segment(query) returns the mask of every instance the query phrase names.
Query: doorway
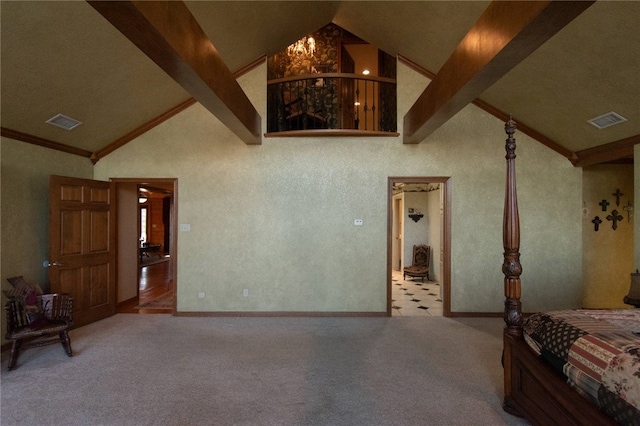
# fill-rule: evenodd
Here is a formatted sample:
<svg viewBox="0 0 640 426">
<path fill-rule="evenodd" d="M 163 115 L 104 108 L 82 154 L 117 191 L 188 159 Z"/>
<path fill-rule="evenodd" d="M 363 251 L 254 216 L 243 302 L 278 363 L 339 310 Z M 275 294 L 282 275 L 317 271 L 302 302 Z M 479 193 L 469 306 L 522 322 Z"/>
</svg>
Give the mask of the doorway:
<svg viewBox="0 0 640 426">
<path fill-rule="evenodd" d="M 451 239 L 450 216 L 451 189 L 449 177 L 390 177 L 388 182 L 387 307 L 388 316 L 404 315 L 431 316 L 450 316 L 450 278 L 451 274 L 450 255 L 450 243 Z M 431 247 L 431 258 L 429 280 L 403 278 L 403 267 L 411 265 L 413 246 L 418 244 L 425 244 Z"/>
<path fill-rule="evenodd" d="M 117 313 L 175 313 L 175 293 L 177 269 L 176 251 L 177 247 L 177 179 L 161 179 L 114 178 L 118 203 L 117 217 L 118 223 Z"/>
</svg>

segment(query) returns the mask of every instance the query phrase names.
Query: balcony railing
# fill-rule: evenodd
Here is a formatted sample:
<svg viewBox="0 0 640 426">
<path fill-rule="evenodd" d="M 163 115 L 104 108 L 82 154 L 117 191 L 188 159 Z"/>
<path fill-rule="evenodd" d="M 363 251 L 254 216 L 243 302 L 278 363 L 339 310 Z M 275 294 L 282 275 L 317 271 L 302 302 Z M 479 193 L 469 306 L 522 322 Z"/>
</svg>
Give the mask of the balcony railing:
<svg viewBox="0 0 640 426">
<path fill-rule="evenodd" d="M 396 80 L 387 78 L 366 76 L 344 73 L 323 73 L 284 78 L 269 81 L 267 88 L 267 123 L 268 133 L 286 136 L 287 132 L 314 131 L 308 133 L 316 133 L 320 130 L 343 130 L 350 134 L 361 132 L 369 134 L 375 133 L 386 134 L 397 131 L 396 86 Z"/>
</svg>

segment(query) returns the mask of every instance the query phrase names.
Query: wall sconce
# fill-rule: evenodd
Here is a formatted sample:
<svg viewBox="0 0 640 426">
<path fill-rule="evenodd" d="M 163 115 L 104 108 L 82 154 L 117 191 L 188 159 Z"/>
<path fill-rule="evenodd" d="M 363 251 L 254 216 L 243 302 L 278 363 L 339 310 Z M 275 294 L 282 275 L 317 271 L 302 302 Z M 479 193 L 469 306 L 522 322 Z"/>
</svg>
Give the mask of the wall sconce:
<svg viewBox="0 0 640 426">
<path fill-rule="evenodd" d="M 140 194 L 138 200 L 139 204 L 143 204 L 147 202 L 148 201 L 148 197 L 146 195 L 142 194 Z"/>
<path fill-rule="evenodd" d="M 300 56 L 311 57 L 315 54 L 315 40 L 311 37 L 304 37 L 295 43 L 290 45 L 287 50 L 289 56 L 295 56 L 302 57 Z"/>
<path fill-rule="evenodd" d="M 424 215 L 422 214 L 420 210 L 409 208 L 408 211 L 409 214 L 408 215 L 413 221 L 417 223 Z"/>
<path fill-rule="evenodd" d="M 408 216 L 415 222 L 417 223 L 423 216 L 422 214 L 409 214 Z"/>
</svg>

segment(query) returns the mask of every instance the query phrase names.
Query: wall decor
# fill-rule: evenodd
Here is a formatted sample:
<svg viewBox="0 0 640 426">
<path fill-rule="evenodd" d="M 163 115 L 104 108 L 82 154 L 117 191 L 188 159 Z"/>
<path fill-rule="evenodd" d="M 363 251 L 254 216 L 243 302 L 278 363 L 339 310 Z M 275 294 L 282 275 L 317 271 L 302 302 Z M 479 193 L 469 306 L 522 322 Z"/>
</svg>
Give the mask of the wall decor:
<svg viewBox="0 0 640 426">
<path fill-rule="evenodd" d="M 408 216 L 415 222 L 417 223 L 423 216 L 423 214 L 409 214 Z"/>
<path fill-rule="evenodd" d="M 623 220 L 623 216 L 619 214 L 617 210 L 614 209 L 611 213 L 611 214 L 606 217 L 607 220 L 613 222 L 612 226 L 613 230 L 617 230 L 617 222 Z"/>
<path fill-rule="evenodd" d="M 616 192 L 612 193 L 616 198 L 616 206 L 619 206 L 620 204 L 620 197 L 625 194 L 619 191 L 621 190 L 618 188 L 617 187 Z"/>
<path fill-rule="evenodd" d="M 599 230 L 599 226 L 602 222 L 602 220 L 598 217 L 600 216 L 595 216 L 595 218 L 590 222 L 594 223 L 594 228 L 595 232 L 598 232 Z"/>
<path fill-rule="evenodd" d="M 632 201 L 628 201 L 627 205 L 623 207 L 623 210 L 627 212 L 628 217 L 628 221 L 630 224 L 631 220 L 631 213 L 633 210 L 633 208 Z"/>
<path fill-rule="evenodd" d="M 602 207 L 602 210 L 603 212 L 607 210 L 607 207 L 610 203 L 604 199 L 598 204 Z"/>
</svg>

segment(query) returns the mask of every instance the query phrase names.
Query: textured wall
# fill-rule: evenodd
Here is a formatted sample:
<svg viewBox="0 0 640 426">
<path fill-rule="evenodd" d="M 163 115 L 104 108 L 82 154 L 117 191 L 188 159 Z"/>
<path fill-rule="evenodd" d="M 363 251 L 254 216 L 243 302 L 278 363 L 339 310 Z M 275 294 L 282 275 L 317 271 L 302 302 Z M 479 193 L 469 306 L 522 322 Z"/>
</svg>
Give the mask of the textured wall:
<svg viewBox="0 0 640 426">
<path fill-rule="evenodd" d="M 84 178 L 93 178 L 93 167 L 89 159 L 1 137 L 0 143 L 1 157 L 1 263 L 1 289 L 11 288 L 6 279 L 14 276 L 23 275 L 27 281 L 40 284 L 46 291 L 48 287 L 47 271 L 41 264 L 48 258 L 49 184 L 49 175 L 63 175 Z M 1 316 L 3 337 L 5 333 L 4 312 Z M 2 294 L 2 307 L 6 303 Z"/>
<path fill-rule="evenodd" d="M 504 124 L 474 106 L 467 107 L 419 145 L 402 145 L 402 138 L 265 138 L 261 146 L 247 146 L 198 104 L 181 113 L 101 160 L 95 167 L 95 178 L 139 176 L 179 178 L 178 222 L 191 224 L 191 231 L 178 234 L 178 311 L 355 311 L 382 312 L 386 310 L 387 208 L 387 181 L 389 176 L 452 176 L 452 311 L 498 312 L 503 310 L 502 241 L 501 233 L 504 190 Z M 525 309 L 574 307 L 579 305 L 581 274 L 581 173 L 564 158 L 522 134 L 518 134 L 518 172 L 522 229 L 523 297 Z M 398 71 L 398 116 L 402 118 L 429 80 L 400 64 Z M 244 75 L 239 81 L 255 106 L 264 116 L 266 65 Z M 356 217 L 365 220 L 362 228 L 352 225 Z M 197 299 L 199 291 L 207 293 L 205 299 Z M 244 288 L 249 289 L 249 298 L 241 295 Z"/>
<path fill-rule="evenodd" d="M 633 271 L 633 241 L 634 225 L 623 208 L 633 197 L 633 165 L 597 165 L 583 168 L 583 200 L 586 211 L 583 215 L 583 306 L 589 308 L 630 308 L 631 306 L 623 303 L 623 298 L 628 292 L 630 284 L 630 275 Z M 617 230 L 612 229 L 613 222 L 605 219 L 612 214 L 613 210 L 617 210 L 624 220 L 617 222 Z M 620 196 L 620 205 L 616 206 L 616 197 L 612 195 L 617 188 L 626 195 Z M 596 215 L 602 221 L 597 232 L 592 222 Z M 599 203 L 604 199 L 610 203 L 605 213 Z"/>
</svg>

